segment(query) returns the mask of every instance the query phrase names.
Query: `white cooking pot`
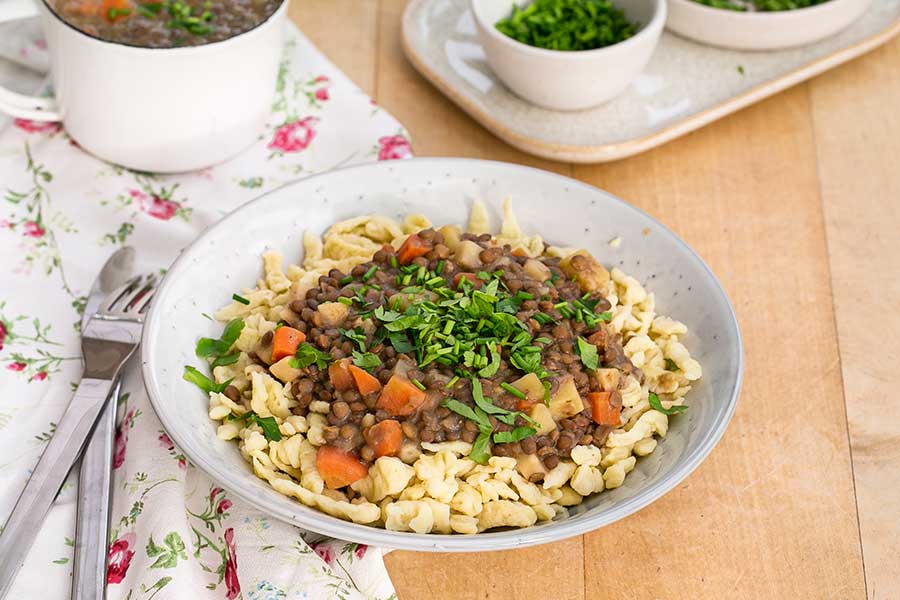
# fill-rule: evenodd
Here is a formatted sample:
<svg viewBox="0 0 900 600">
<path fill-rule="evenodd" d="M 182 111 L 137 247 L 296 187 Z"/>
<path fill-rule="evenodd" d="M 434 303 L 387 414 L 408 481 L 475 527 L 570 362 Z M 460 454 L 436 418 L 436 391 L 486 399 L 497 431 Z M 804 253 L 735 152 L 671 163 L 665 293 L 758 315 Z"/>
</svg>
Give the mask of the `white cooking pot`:
<svg viewBox="0 0 900 600">
<path fill-rule="evenodd" d="M 252 144 L 263 129 L 273 99 L 288 4 L 286 0 L 271 17 L 253 29 L 226 40 L 205 45 L 164 49 L 139 47 L 100 40 L 77 29 L 63 21 L 41 0 L 4 0 L 0 2 L 0 22 L 40 13 L 51 59 L 53 96 L 46 98 L 29 97 L 0 88 L 0 110 L 12 116 L 35 120 L 62 121 L 67 131 L 80 146 L 99 157 L 133 169 L 157 172 L 178 172 L 202 168 L 226 160 Z"/>
</svg>

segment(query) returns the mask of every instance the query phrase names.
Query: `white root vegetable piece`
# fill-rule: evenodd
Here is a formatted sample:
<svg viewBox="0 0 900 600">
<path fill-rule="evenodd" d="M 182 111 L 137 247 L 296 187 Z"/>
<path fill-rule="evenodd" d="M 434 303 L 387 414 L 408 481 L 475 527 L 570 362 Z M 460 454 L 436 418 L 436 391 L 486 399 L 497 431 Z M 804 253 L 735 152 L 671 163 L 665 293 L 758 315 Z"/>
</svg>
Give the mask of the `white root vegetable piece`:
<svg viewBox="0 0 900 600">
<path fill-rule="evenodd" d="M 621 373 L 618 369 L 612 368 L 600 368 L 594 371 L 594 376 L 602 391 L 614 391 L 618 389 Z"/>
<path fill-rule="evenodd" d="M 445 245 L 454 253 L 460 244 L 461 229 L 455 225 L 446 225 L 439 228 L 438 230 L 443 236 Z"/>
<path fill-rule="evenodd" d="M 560 385 L 555 395 L 551 398 L 549 410 L 553 418 L 557 420 L 574 416 L 584 410 L 584 404 L 578 392 L 573 378 L 569 375 Z"/>
<path fill-rule="evenodd" d="M 544 396 L 544 387 L 537 375 L 533 373 L 529 373 L 509 384 L 524 394 L 527 400 L 534 402 L 542 401 Z"/>
<path fill-rule="evenodd" d="M 317 309 L 318 316 L 322 327 L 336 327 L 344 322 L 349 312 L 349 307 L 342 303 L 338 302 L 326 302 L 319 305 Z"/>
<path fill-rule="evenodd" d="M 542 477 L 546 475 L 548 471 L 541 460 L 534 454 L 520 454 L 517 458 L 517 469 L 524 479 L 529 480 L 534 474 L 540 474 Z"/>
<path fill-rule="evenodd" d="M 270 366 L 269 370 L 274 376 L 283 382 L 286 383 L 290 382 L 300 376 L 301 370 L 291 366 L 290 362 L 293 357 L 287 356 Z"/>
<path fill-rule="evenodd" d="M 599 291 L 610 281 L 610 273 L 594 258 L 585 250 L 578 250 L 561 261 L 560 267 L 566 275 L 576 280 L 583 291 Z"/>
<path fill-rule="evenodd" d="M 457 263 L 463 267 L 469 269 L 479 269 L 483 264 L 480 258 L 480 254 L 483 249 L 476 243 L 470 240 L 462 240 L 456 250 L 454 257 Z"/>
<path fill-rule="evenodd" d="M 541 402 L 534 405 L 529 411 L 529 416 L 538 424 L 537 435 L 544 435 L 549 433 L 556 429 L 556 423 L 550 410 L 546 405 Z"/>
<path fill-rule="evenodd" d="M 524 263 L 523 268 L 524 273 L 530 277 L 542 282 L 551 278 L 551 272 L 548 266 L 542 262 L 534 258 L 530 258 Z"/>
</svg>

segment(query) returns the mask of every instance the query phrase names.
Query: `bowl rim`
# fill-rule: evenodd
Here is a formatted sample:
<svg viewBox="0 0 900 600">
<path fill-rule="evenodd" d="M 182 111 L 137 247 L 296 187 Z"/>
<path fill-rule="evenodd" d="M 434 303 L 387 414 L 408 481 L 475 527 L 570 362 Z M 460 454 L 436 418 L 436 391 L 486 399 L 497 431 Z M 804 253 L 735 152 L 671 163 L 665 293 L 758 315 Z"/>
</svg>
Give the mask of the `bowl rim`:
<svg viewBox="0 0 900 600">
<path fill-rule="evenodd" d="M 845 4 L 850 4 L 861 0 L 828 0 L 817 5 L 782 11 L 735 11 L 708 6 L 694 0 L 665 0 L 671 4 L 676 4 L 689 10 L 694 10 L 710 18 L 734 19 L 744 21 L 743 25 L 750 21 L 756 21 L 756 25 L 761 25 L 771 26 L 774 19 L 789 20 L 803 20 L 818 17 L 820 13 L 837 10 L 833 7 Z"/>
<path fill-rule="evenodd" d="M 642 210 L 599 188 L 572 178 L 531 167 L 498 161 L 464 158 L 413 158 L 408 160 L 377 162 L 340 168 L 289 182 L 248 201 L 208 228 L 183 250 L 168 270 L 156 293 L 156 298 L 164 298 L 175 277 L 189 264 L 191 257 L 217 229 L 233 221 L 240 221 L 258 205 L 289 188 L 303 184 L 311 185 L 327 177 L 353 177 L 356 171 L 416 168 L 420 165 L 438 165 L 441 172 L 446 172 L 446 167 L 473 164 L 518 171 L 558 180 L 568 186 L 580 188 L 604 195 L 608 201 L 618 204 L 657 225 L 659 234 L 685 249 L 699 264 L 727 310 L 727 319 L 734 333 L 737 350 L 737 369 L 728 397 L 722 399 L 724 412 L 700 441 L 699 446 L 680 463 L 676 463 L 668 473 L 640 494 L 622 501 L 599 514 L 572 521 L 560 521 L 544 526 L 473 535 L 425 534 L 391 531 L 342 520 L 296 501 L 296 509 L 285 510 L 277 503 L 243 488 L 240 481 L 246 474 L 230 470 L 220 471 L 185 442 L 163 408 L 162 396 L 153 362 L 158 341 L 150 336 L 165 313 L 162 304 L 152 302 L 143 329 L 141 343 L 141 367 L 144 384 L 150 403 L 165 429 L 194 465 L 249 505 L 281 520 L 309 531 L 339 539 L 394 549 L 441 552 L 467 552 L 512 549 L 556 541 L 590 532 L 637 512 L 673 489 L 701 464 L 720 440 L 732 418 L 742 385 L 744 368 L 744 352 L 740 328 L 732 305 L 723 287 L 706 262 L 685 242 L 667 227 Z"/>
<path fill-rule="evenodd" d="M 653 0 L 654 8 L 653 15 L 649 22 L 640 28 L 632 37 L 608 46 L 589 50 L 569 51 L 541 48 L 522 43 L 499 32 L 493 24 L 487 23 L 478 7 L 483 0 L 469 0 L 469 9 L 472 13 L 478 29 L 493 39 L 516 51 L 535 56 L 557 58 L 565 60 L 586 60 L 610 54 L 614 51 L 628 50 L 630 47 L 645 42 L 644 38 L 652 37 L 662 30 L 666 20 L 667 8 L 666 0 Z"/>
</svg>

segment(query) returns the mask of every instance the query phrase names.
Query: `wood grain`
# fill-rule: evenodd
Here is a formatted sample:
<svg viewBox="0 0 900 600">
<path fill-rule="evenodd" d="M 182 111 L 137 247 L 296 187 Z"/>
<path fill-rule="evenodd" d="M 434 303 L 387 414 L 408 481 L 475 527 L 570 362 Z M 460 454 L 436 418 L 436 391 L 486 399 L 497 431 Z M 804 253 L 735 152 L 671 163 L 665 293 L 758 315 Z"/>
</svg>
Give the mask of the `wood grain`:
<svg viewBox="0 0 900 600">
<path fill-rule="evenodd" d="M 784 598 L 864 598 L 862 569 L 824 237 L 817 183 L 817 171 L 807 90 L 800 86 L 648 154 L 620 163 L 576 168 L 576 176 L 628 199 L 670 226 L 704 257 L 722 281 L 736 309 L 745 343 L 746 376 L 737 412 L 722 442 L 694 475 L 660 501 L 624 521 L 586 536 L 585 556 L 604 563 L 606 568 L 585 570 L 586 598 L 760 598 L 775 590 Z M 619 576 L 609 578 L 606 567 Z"/>
<path fill-rule="evenodd" d="M 828 241 L 844 383 L 869 599 L 896 598 L 900 587 L 900 435 L 897 404 L 897 366 L 900 362 L 900 241 L 900 168 L 897 163 L 900 135 L 900 113 L 894 109 L 900 99 L 900 39 L 854 63 L 815 80 L 811 86 L 821 185 Z"/>
<path fill-rule="evenodd" d="M 864 598 L 894 598 L 900 586 L 900 447 L 893 387 L 900 349 L 897 325 L 900 300 L 900 169 L 895 165 L 900 145 L 900 74 L 900 42 L 651 152 L 616 163 L 588 167 L 554 163 L 522 154 L 478 126 L 418 75 L 401 54 L 399 32 L 404 0 L 299 0 L 290 14 L 319 48 L 409 129 L 417 155 L 478 157 L 527 164 L 573 176 L 613 192 L 661 219 L 698 250 L 721 279 L 735 306 L 744 337 L 747 366 L 742 396 L 730 429 L 710 458 L 676 490 L 636 515 L 586 536 L 536 548 L 473 555 L 396 552 L 385 557 L 400 600 L 483 598 L 561 599 L 654 598 Z"/>
</svg>

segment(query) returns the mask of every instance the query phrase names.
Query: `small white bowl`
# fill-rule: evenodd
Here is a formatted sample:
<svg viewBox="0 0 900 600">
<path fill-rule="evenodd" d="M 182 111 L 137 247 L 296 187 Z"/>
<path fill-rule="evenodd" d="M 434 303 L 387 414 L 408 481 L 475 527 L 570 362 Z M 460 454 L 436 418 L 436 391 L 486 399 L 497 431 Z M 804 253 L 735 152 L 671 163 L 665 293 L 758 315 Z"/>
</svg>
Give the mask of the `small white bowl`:
<svg viewBox="0 0 900 600">
<path fill-rule="evenodd" d="M 587 51 L 565 51 L 549 50 L 526 45 L 503 34 L 494 27 L 497 22 L 511 14 L 513 5 L 526 5 L 526 0 L 471 0 L 471 6 L 479 36 L 487 61 L 496 74 L 512 91 L 528 101 L 543 107 L 555 110 L 577 110 L 591 108 L 611 99 L 623 91 L 647 64 L 657 44 L 666 20 L 666 0 L 630 0 L 616 4 L 623 10 L 629 21 L 640 23 L 640 27 L 633 37 L 614 45 Z"/>
<path fill-rule="evenodd" d="M 692 0 L 668 0 L 668 15 L 667 28 L 674 33 L 708 45 L 740 50 L 772 50 L 810 44 L 837 33 L 858 19 L 869 7 L 872 0 L 833 0 L 811 7 L 793 10 L 772 12 L 740 12 L 709 7 Z"/>
</svg>

